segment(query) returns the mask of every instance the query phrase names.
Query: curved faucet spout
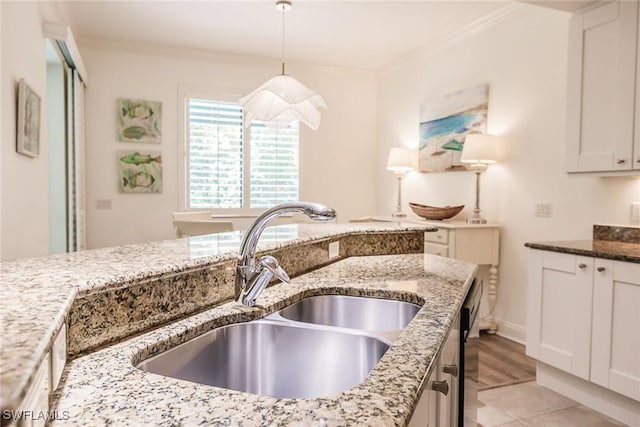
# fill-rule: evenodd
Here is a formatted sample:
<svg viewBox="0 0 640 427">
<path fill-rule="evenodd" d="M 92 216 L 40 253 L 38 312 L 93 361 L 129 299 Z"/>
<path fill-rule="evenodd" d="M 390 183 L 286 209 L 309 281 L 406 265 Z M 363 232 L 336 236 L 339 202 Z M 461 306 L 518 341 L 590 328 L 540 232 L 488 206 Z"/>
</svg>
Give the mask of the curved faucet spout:
<svg viewBox="0 0 640 427">
<path fill-rule="evenodd" d="M 270 221 L 284 214 L 293 213 L 303 213 L 315 221 L 327 221 L 335 218 L 336 215 L 335 210 L 319 203 L 307 202 L 291 202 L 278 205 L 269 209 L 259 216 L 250 226 L 244 234 L 240 247 L 240 257 L 238 264 L 236 278 L 236 294 L 238 301 L 246 305 L 252 306 L 255 300 L 266 284 L 262 282 L 267 278 L 257 281 L 263 284 L 260 289 L 252 289 L 256 282 L 256 277 L 259 273 L 267 271 L 262 269 L 258 270 L 256 266 L 255 254 L 258 241 L 262 233 Z M 274 258 L 277 267 L 284 272 L 277 264 Z"/>
</svg>

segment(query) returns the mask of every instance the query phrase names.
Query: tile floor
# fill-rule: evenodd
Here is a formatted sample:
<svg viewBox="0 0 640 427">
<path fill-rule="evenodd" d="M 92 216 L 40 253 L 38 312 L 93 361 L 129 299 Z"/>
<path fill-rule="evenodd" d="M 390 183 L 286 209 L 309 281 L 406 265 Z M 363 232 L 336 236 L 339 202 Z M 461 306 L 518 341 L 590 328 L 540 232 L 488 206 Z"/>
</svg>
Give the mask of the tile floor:
<svg viewBox="0 0 640 427">
<path fill-rule="evenodd" d="M 533 382 L 528 382 L 519 384 L 491 389 L 479 392 L 478 424 L 484 427 L 498 426 L 503 427 L 519 427 L 523 426 L 546 427 L 570 427 L 574 426 L 589 427 L 623 426 L 623 425 L 576 402 L 552 391 Z"/>
</svg>

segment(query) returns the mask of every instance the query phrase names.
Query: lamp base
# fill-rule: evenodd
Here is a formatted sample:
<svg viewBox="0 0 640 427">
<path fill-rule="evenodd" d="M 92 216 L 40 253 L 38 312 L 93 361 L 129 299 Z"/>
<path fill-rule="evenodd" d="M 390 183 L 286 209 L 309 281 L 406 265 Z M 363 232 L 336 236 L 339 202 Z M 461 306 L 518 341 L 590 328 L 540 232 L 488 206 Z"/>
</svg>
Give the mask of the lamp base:
<svg viewBox="0 0 640 427">
<path fill-rule="evenodd" d="M 485 219 L 481 217 L 471 217 L 473 218 L 468 218 L 466 221 L 467 224 L 485 224 L 487 223 L 486 219 Z"/>
<path fill-rule="evenodd" d="M 395 212 L 397 213 L 392 213 L 392 215 L 390 215 L 394 218 L 405 218 L 408 216 L 403 212 Z"/>
</svg>

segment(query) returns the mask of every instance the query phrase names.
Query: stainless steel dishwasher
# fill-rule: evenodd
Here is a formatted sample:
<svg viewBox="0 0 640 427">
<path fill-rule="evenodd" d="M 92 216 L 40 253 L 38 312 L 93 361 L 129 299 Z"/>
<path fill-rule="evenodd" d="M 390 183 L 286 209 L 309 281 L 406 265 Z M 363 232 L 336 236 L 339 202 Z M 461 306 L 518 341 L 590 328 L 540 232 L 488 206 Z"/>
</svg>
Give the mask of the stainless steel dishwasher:
<svg viewBox="0 0 640 427">
<path fill-rule="evenodd" d="M 478 369 L 479 333 L 479 311 L 482 292 L 482 281 L 474 281 L 461 310 L 460 353 L 460 370 L 463 374 L 458 376 L 459 386 L 458 426 L 462 427 L 477 426 L 478 396 Z"/>
</svg>

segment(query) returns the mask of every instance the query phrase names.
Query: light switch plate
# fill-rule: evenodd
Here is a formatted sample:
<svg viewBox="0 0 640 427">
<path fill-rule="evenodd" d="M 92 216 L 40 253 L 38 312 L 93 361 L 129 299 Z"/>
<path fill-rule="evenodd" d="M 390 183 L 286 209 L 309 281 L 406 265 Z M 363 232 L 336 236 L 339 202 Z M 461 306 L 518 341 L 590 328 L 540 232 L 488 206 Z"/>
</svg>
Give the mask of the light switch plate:
<svg viewBox="0 0 640 427">
<path fill-rule="evenodd" d="M 631 215 L 632 217 L 632 221 L 640 223 L 640 202 L 635 202 L 631 204 L 632 209 L 632 213 Z"/>
<path fill-rule="evenodd" d="M 112 208 L 112 201 L 109 199 L 98 199 L 100 200 L 96 200 L 95 207 L 100 210 L 111 210 Z"/>
<path fill-rule="evenodd" d="M 537 217 L 551 217 L 552 215 L 552 209 L 551 211 L 552 206 L 551 203 L 547 202 L 540 202 L 535 204 L 535 211 L 534 215 Z"/>
</svg>

